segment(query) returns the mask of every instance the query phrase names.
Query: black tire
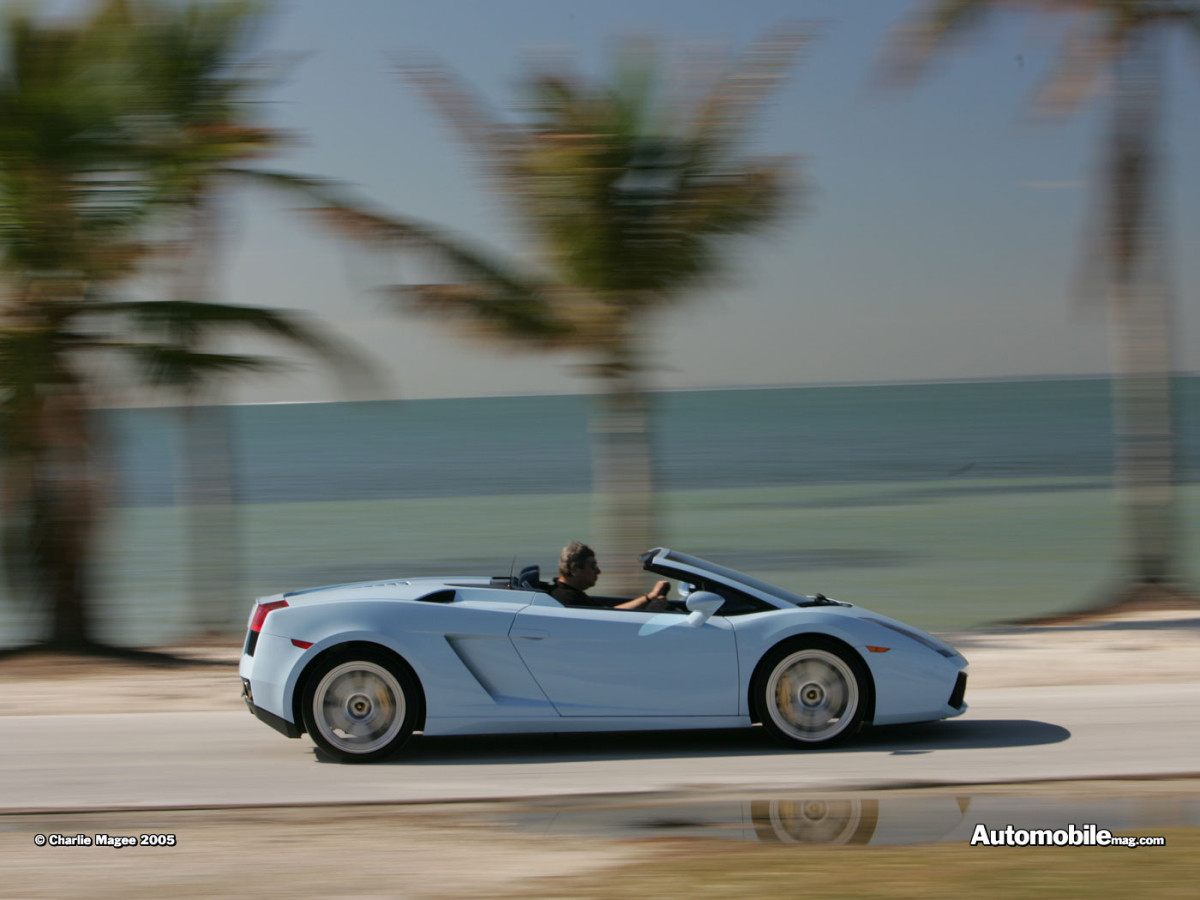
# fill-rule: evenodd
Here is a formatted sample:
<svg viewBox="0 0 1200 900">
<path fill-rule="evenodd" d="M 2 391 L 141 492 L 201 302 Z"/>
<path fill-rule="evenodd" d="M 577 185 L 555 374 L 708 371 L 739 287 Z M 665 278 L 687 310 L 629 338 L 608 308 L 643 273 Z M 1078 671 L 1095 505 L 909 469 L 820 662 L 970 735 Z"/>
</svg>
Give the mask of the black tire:
<svg viewBox="0 0 1200 900">
<path fill-rule="evenodd" d="M 772 737 L 793 748 L 827 747 L 848 739 L 860 731 L 871 699 L 872 682 L 864 664 L 852 650 L 832 640 L 810 638 L 784 643 L 773 649 L 760 663 L 754 680 L 753 695 L 763 726 Z"/>
<path fill-rule="evenodd" d="M 407 670 L 381 651 L 360 648 L 335 653 L 321 660 L 306 680 L 302 698 L 302 711 L 307 731 L 319 748 L 329 755 L 343 762 L 372 762 L 392 755 L 411 737 L 418 717 L 421 695 L 415 680 Z"/>
</svg>

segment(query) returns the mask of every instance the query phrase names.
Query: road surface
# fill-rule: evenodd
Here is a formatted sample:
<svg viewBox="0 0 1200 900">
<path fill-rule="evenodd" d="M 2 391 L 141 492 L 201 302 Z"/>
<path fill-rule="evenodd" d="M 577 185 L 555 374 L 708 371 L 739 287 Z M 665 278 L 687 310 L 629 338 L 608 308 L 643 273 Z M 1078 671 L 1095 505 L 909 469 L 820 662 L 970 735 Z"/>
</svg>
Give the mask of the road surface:
<svg viewBox="0 0 1200 900">
<path fill-rule="evenodd" d="M 946 722 L 874 730 L 847 747 L 821 751 L 790 751 L 771 744 L 759 728 L 746 731 L 413 739 L 398 758 L 375 765 L 342 765 L 319 756 L 308 737 L 289 741 L 244 712 L 154 712 L 131 715 L 16 716 L 0 718 L 0 810 L 94 810 L 155 807 L 433 801 L 707 789 L 792 790 L 858 788 L 911 784 L 969 784 L 1050 779 L 1192 776 L 1200 772 L 1200 681 L 1181 683 L 979 689 L 967 694 L 971 707 L 964 717 Z"/>
</svg>

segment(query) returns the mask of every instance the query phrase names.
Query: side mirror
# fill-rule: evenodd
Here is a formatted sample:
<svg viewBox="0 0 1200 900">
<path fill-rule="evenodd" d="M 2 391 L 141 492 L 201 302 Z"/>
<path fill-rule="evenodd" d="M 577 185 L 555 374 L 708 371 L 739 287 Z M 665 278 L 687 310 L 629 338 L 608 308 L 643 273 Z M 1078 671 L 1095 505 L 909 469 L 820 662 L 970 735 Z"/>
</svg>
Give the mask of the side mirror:
<svg viewBox="0 0 1200 900">
<path fill-rule="evenodd" d="M 725 599 L 714 593 L 705 591 L 693 591 L 687 596 L 686 607 L 690 614 L 686 620 L 687 625 L 697 627 L 703 624 L 722 607 Z"/>
</svg>

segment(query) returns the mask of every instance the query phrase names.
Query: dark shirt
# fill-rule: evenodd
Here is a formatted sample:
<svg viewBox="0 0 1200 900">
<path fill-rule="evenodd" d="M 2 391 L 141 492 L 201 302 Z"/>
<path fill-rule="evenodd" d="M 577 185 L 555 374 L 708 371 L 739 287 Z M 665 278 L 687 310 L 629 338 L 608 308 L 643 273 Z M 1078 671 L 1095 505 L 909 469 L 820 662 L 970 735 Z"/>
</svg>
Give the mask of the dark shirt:
<svg viewBox="0 0 1200 900">
<path fill-rule="evenodd" d="M 566 583 L 556 579 L 552 584 L 548 593 L 566 607 L 602 607 L 603 605 L 590 597 L 584 592 L 577 589 Z"/>
</svg>

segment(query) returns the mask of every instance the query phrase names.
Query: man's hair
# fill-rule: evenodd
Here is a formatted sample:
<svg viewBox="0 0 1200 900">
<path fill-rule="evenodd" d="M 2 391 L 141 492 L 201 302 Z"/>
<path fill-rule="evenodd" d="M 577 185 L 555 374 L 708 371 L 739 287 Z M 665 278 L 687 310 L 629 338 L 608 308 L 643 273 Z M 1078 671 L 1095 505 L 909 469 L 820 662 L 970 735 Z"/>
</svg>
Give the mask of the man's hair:
<svg viewBox="0 0 1200 900">
<path fill-rule="evenodd" d="M 559 560 L 559 576 L 568 577 L 578 568 L 584 564 L 589 557 L 595 557 L 595 552 L 591 547 L 579 541 L 571 541 L 562 550 Z"/>
</svg>

